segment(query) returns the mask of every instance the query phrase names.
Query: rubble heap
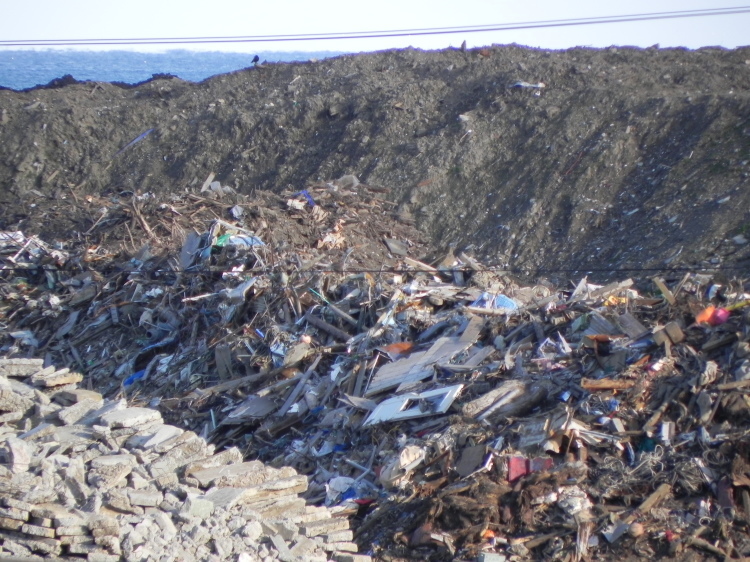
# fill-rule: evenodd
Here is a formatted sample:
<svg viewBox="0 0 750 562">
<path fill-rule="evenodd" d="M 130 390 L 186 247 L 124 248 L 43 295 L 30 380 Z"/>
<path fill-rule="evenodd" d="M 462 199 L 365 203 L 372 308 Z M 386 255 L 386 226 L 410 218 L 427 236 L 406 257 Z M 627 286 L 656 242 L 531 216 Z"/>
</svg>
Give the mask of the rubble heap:
<svg viewBox="0 0 750 562">
<path fill-rule="evenodd" d="M 258 461 L 244 462 L 242 454 L 236 447 L 214 454 L 214 447 L 192 432 L 164 423 L 158 410 L 127 406 L 126 400 L 104 400 L 100 393 L 76 387 L 83 376 L 67 369 L 43 368 L 43 361 L 34 359 L 0 359 L 0 408 L 3 424 L 0 449 L 5 459 L 0 474 L 0 556 L 42 554 L 77 560 L 80 556 L 92 561 L 209 560 L 329 560 L 354 561 L 370 559 L 358 554 L 347 519 L 324 507 L 307 506 L 300 494 L 307 489 L 307 478 L 288 467 L 277 470 Z"/>
<path fill-rule="evenodd" d="M 282 195 L 236 196 L 208 178 L 202 196 L 188 195 L 165 202 L 134 195 L 107 200 L 89 234 L 99 242 L 64 248 L 18 233 L 5 233 L 2 320 L 7 326 L 3 352 L 16 359 L 45 354 L 45 365 L 66 366 L 82 373 L 70 381 L 70 371 L 27 372 L 32 381 L 78 382 L 131 409 L 148 406 L 191 439 L 177 453 L 143 448 L 154 436 L 133 437 L 132 429 L 106 423 L 108 413 L 95 420 L 89 443 L 106 458 L 116 447 L 133 446 L 136 466 L 128 470 L 182 501 L 179 513 L 225 502 L 253 503 L 256 474 L 269 475 L 269 494 L 280 480 L 288 483 L 301 518 L 334 510 L 336 517 L 321 516 L 329 541 L 315 541 L 315 530 L 296 518 L 298 538 L 278 526 L 266 533 L 298 545 L 346 549 L 337 543 L 354 539 L 364 553 L 384 560 L 411 556 L 436 560 L 581 560 L 594 556 L 675 557 L 690 548 L 727 559 L 750 556 L 750 445 L 748 441 L 750 370 L 750 286 L 719 271 L 665 271 L 663 276 L 598 285 L 585 277 L 563 288 L 541 278 L 530 284 L 476 260 L 467 248 L 429 257 L 409 221 L 348 175 L 338 180 Z M 102 509 L 120 511 L 145 507 L 114 488 L 101 493 Z M 134 231 L 150 242 L 128 254 L 111 246 L 133 238 Z M 197 465 L 191 455 L 225 459 L 228 467 Z M 237 532 L 230 516 L 214 534 Z M 162 489 L 161 478 L 168 478 L 178 492 Z M 42 415 L 60 418 L 54 403 Z M 10 416 L 8 428 L 29 422 Z M 68 502 L 84 506 L 73 490 Z"/>
</svg>

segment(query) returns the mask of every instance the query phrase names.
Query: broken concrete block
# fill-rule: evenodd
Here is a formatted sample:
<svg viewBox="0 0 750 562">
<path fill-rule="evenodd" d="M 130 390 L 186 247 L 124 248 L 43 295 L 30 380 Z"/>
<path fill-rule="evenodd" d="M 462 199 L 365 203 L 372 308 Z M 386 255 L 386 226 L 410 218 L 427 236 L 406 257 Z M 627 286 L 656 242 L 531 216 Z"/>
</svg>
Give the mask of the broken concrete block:
<svg viewBox="0 0 750 562">
<path fill-rule="evenodd" d="M 24 418 L 25 412 L 21 411 L 16 412 L 11 412 L 3 414 L 0 414 L 0 423 L 10 423 L 19 421 Z"/>
<path fill-rule="evenodd" d="M 331 518 L 309 523 L 301 526 L 301 533 L 308 537 L 312 537 L 349 529 L 349 522 L 347 519 L 339 518 Z"/>
<path fill-rule="evenodd" d="M 37 518 L 54 519 L 59 516 L 68 513 L 68 510 L 63 506 L 53 503 L 44 503 L 33 506 L 30 511 L 30 515 Z"/>
<path fill-rule="evenodd" d="M 25 441 L 14 436 L 6 438 L 5 444 L 8 450 L 9 462 L 9 468 L 12 473 L 17 474 L 27 471 L 31 462 L 32 452 L 32 447 Z"/>
<path fill-rule="evenodd" d="M 28 524 L 24 524 L 21 529 L 23 533 L 30 535 L 41 537 L 50 538 L 55 538 L 55 530 L 49 527 L 45 527 L 34 525 Z"/>
<path fill-rule="evenodd" d="M 324 548 L 326 551 L 333 552 L 346 552 L 355 553 L 358 551 L 358 547 L 355 543 L 347 541 L 341 542 L 329 542 L 325 543 Z"/>
<path fill-rule="evenodd" d="M 53 395 L 52 400 L 64 406 L 69 406 L 86 400 L 90 400 L 96 402 L 103 402 L 103 396 L 98 392 L 80 388 L 68 389 L 57 392 Z M 100 407 L 104 405 L 101 403 Z"/>
<path fill-rule="evenodd" d="M 62 410 L 62 406 L 55 404 L 44 404 L 36 403 L 34 410 L 34 415 L 39 418 L 43 419 L 46 421 L 56 422 L 57 414 Z"/>
<path fill-rule="evenodd" d="M 256 485 L 266 481 L 266 476 L 264 470 L 266 467 L 262 462 L 257 461 L 246 462 L 195 470 L 189 474 L 186 468 L 186 476 L 191 475 L 196 479 L 201 487 L 207 488 L 211 486 L 231 486 Z M 191 463 L 192 466 L 205 461 L 198 461 L 198 463 Z M 216 481 L 221 479 L 221 484 Z"/>
<path fill-rule="evenodd" d="M 88 543 L 92 542 L 89 533 L 84 535 L 68 535 L 58 536 L 58 540 L 60 541 L 61 545 L 70 545 L 75 544 Z"/>
<path fill-rule="evenodd" d="M 2 536 L 3 540 L 3 549 L 18 557 L 31 557 L 31 552 L 29 549 L 13 540 L 7 535 Z"/>
<path fill-rule="evenodd" d="M 72 372 L 67 367 L 56 371 L 50 374 L 44 374 L 41 372 L 31 376 L 30 381 L 33 385 L 49 388 L 49 387 L 60 386 L 70 384 L 77 384 L 83 380 L 83 374 Z"/>
<path fill-rule="evenodd" d="M 5 529 L 15 531 L 20 530 L 25 523 L 21 520 L 14 519 L 5 517 L 0 515 L 0 529 Z"/>
<path fill-rule="evenodd" d="M 120 525 L 116 518 L 104 516 L 94 516 L 88 521 L 88 526 L 94 536 L 97 536 L 97 531 L 100 537 L 107 534 L 114 536 L 119 536 L 120 530 Z"/>
<path fill-rule="evenodd" d="M 29 517 L 29 512 L 25 510 L 18 509 L 18 508 L 9 507 L 7 508 L 0 508 L 0 517 L 8 518 L 20 521 L 28 521 Z"/>
<path fill-rule="evenodd" d="M 158 511 L 152 515 L 154 520 L 161 530 L 164 538 L 168 541 L 172 539 L 177 534 L 177 530 L 170 516 L 162 511 Z"/>
<path fill-rule="evenodd" d="M 121 562 L 121 555 L 117 554 L 111 554 L 103 552 L 91 552 L 87 554 L 87 562 Z"/>
<path fill-rule="evenodd" d="M 83 554 L 87 555 L 90 553 L 95 553 L 101 551 L 100 547 L 93 542 L 92 540 L 85 542 L 78 542 L 68 545 L 68 552 L 71 554 Z"/>
<path fill-rule="evenodd" d="M 110 535 L 102 535 L 94 539 L 95 544 L 108 550 L 109 553 L 118 554 L 121 552 L 121 549 L 119 537 L 114 536 Z"/>
<path fill-rule="evenodd" d="M 128 454 L 118 454 L 114 455 L 103 455 L 95 458 L 90 461 L 90 468 L 95 469 L 107 466 L 126 465 L 132 468 L 137 465 L 137 460 L 134 455 Z"/>
<path fill-rule="evenodd" d="M 345 542 L 349 542 L 353 541 L 353 530 L 343 530 L 339 531 L 333 532 L 323 536 L 326 543 Z"/>
<path fill-rule="evenodd" d="M 304 513 L 305 505 L 305 499 L 293 495 L 291 496 L 277 497 L 261 499 L 256 499 L 253 501 L 249 501 L 246 505 L 254 510 L 264 518 L 272 518 L 285 517 L 298 524 L 305 522 L 304 520 L 298 522 L 297 517 L 301 517 Z"/>
<path fill-rule="evenodd" d="M 257 541 L 264 533 L 263 527 L 261 523 L 257 521 L 250 521 L 243 527 L 241 532 L 242 536 L 246 537 L 253 541 Z"/>
<path fill-rule="evenodd" d="M 0 504 L 5 507 L 11 508 L 15 508 L 28 512 L 30 512 L 36 505 L 26 502 L 13 498 L 5 497 L 0 500 Z"/>
<path fill-rule="evenodd" d="M 112 465 L 106 464 L 91 470 L 87 475 L 88 484 L 102 491 L 107 491 L 116 486 L 126 481 L 128 475 L 132 469 L 132 465 L 123 463 L 124 464 L 116 464 Z"/>
<path fill-rule="evenodd" d="M 111 428 L 129 428 L 141 426 L 153 422 L 160 422 L 162 419 L 160 412 L 147 408 L 132 407 L 107 413 L 101 416 L 101 422 L 105 425 Z"/>
<path fill-rule="evenodd" d="M 325 519 L 331 518 L 331 513 L 327 508 L 323 507 L 309 506 L 305 505 L 299 510 L 296 509 L 296 502 L 287 500 L 279 499 L 274 502 L 278 504 L 289 501 L 291 510 L 290 508 L 287 512 L 281 512 L 285 517 L 296 524 L 302 524 Z M 268 517 L 266 509 L 262 512 Z"/>
<path fill-rule="evenodd" d="M 131 504 L 135 506 L 152 507 L 158 506 L 163 500 L 163 495 L 161 492 L 151 491 L 142 491 L 130 489 L 127 492 Z"/>
<path fill-rule="evenodd" d="M 84 526 L 84 522 L 82 518 L 78 515 L 71 513 L 66 514 L 59 514 L 54 516 L 53 521 L 53 525 L 58 528 L 65 527 Z"/>
<path fill-rule="evenodd" d="M 214 505 L 212 501 L 203 498 L 195 497 L 188 497 L 185 501 L 181 513 L 203 519 L 210 517 L 214 509 Z"/>
<path fill-rule="evenodd" d="M 191 463 L 185 467 L 185 476 L 190 476 L 196 473 L 210 469 L 220 467 L 242 463 L 243 459 L 242 454 L 236 446 L 201 460 Z"/>
<path fill-rule="evenodd" d="M 115 401 L 107 402 L 99 409 L 83 418 L 79 423 L 83 425 L 94 425 L 99 423 L 101 416 L 117 411 L 123 410 L 127 408 L 127 403 L 125 399 Z"/>
<path fill-rule="evenodd" d="M 58 537 L 67 536 L 84 536 L 89 534 L 89 528 L 84 525 L 70 525 L 68 526 L 58 526 L 55 530 Z"/>
<path fill-rule="evenodd" d="M 162 424 L 139 431 L 126 441 L 125 445 L 130 448 L 150 449 L 167 440 L 182 434 L 185 431 L 172 425 Z"/>
<path fill-rule="evenodd" d="M 50 518 L 35 517 L 33 516 L 29 518 L 29 524 L 45 527 L 53 527 L 53 520 Z"/>
<path fill-rule="evenodd" d="M 82 419 L 102 407 L 104 401 L 100 400 L 97 401 L 88 399 L 84 399 L 71 406 L 66 407 L 57 412 L 57 416 L 64 424 L 69 425 L 77 423 Z"/>
<path fill-rule="evenodd" d="M 149 471 L 152 477 L 156 478 L 168 472 L 173 472 L 177 469 L 196 460 L 204 458 L 213 452 L 212 447 L 207 446 L 206 442 L 193 434 L 192 438 L 184 440 L 181 444 L 171 449 L 161 457 L 150 464 Z"/>
<path fill-rule="evenodd" d="M 236 505 L 243 503 L 243 501 L 248 494 L 248 489 L 228 487 L 226 488 L 215 488 L 203 496 L 203 499 L 210 501 L 213 505 L 215 509 L 230 509 Z"/>
<path fill-rule="evenodd" d="M 333 559 L 337 562 L 372 562 L 372 558 L 366 555 L 356 554 L 345 552 L 347 553 L 333 553 Z"/>
<path fill-rule="evenodd" d="M 105 506 L 116 511 L 138 515 L 143 515 L 143 508 L 131 505 L 127 491 L 128 490 L 115 488 L 110 490 L 103 498 L 103 502 Z"/>
<path fill-rule="evenodd" d="M 290 551 L 287 545 L 282 536 L 277 534 L 272 536 L 271 540 L 278 553 L 278 558 L 283 562 L 293 562 L 296 558 Z"/>
<path fill-rule="evenodd" d="M 291 554 L 298 557 L 307 556 L 312 555 L 317 549 L 317 544 L 313 541 L 306 537 L 298 537 L 294 545 L 290 550 Z"/>
<path fill-rule="evenodd" d="M 56 556 L 61 553 L 61 545 L 59 541 L 55 539 L 36 537 L 15 533 L 12 538 L 12 540 L 33 552 L 55 555 Z"/>
<path fill-rule="evenodd" d="M 187 441 L 191 441 L 198 436 L 192 431 L 183 431 L 171 437 L 157 444 L 153 445 L 153 451 L 156 453 L 163 454 L 180 445 Z"/>
<path fill-rule="evenodd" d="M 25 412 L 34 407 L 34 403 L 29 399 L 25 398 L 6 388 L 0 388 L 0 412 Z"/>
<path fill-rule="evenodd" d="M 178 476 L 174 473 L 167 473 L 160 476 L 155 477 L 154 482 L 159 489 L 163 491 L 171 489 L 179 484 L 179 480 Z"/>
<path fill-rule="evenodd" d="M 13 377 L 18 377 L 22 378 L 30 376 L 42 369 L 44 364 L 44 360 L 35 358 L 30 359 L 12 358 L 0 359 L 0 376 Z"/>
<path fill-rule="evenodd" d="M 36 440 L 51 435 L 55 433 L 56 427 L 49 423 L 42 423 L 34 428 L 17 436 L 21 439 L 26 440 Z M 2 392 L 0 391 L 0 397 Z"/>
<path fill-rule="evenodd" d="M 64 483 L 74 498 L 81 503 L 85 501 L 91 495 L 91 491 L 90 487 L 86 485 L 82 478 L 66 478 Z"/>
<path fill-rule="evenodd" d="M 264 483 L 258 486 L 248 488 L 247 503 L 252 503 L 268 499 L 298 494 L 307 490 L 308 482 L 305 476 L 300 475 L 292 478 L 282 479 Z"/>
</svg>

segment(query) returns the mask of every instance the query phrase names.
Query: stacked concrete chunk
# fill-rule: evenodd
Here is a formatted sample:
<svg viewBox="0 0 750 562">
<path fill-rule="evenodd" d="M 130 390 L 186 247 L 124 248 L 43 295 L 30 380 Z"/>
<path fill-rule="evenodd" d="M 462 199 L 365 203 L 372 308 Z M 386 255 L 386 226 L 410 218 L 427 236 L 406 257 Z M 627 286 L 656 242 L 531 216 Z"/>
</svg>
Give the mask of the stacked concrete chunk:
<svg viewBox="0 0 750 562">
<path fill-rule="evenodd" d="M 236 447 L 219 452 L 194 433 L 166 424 L 157 410 L 129 406 L 123 401 L 108 401 L 96 392 L 75 388 L 82 375 L 63 369 L 45 368 L 41 359 L 0 359 L 0 557 L 16 556 L 98 561 L 231 561 L 277 560 L 289 561 L 370 560 L 357 552 L 347 518 L 338 518 L 330 509 L 308 506 L 299 494 L 307 490 L 308 480 L 291 468 L 272 468 L 258 461 L 246 462 Z"/>
</svg>

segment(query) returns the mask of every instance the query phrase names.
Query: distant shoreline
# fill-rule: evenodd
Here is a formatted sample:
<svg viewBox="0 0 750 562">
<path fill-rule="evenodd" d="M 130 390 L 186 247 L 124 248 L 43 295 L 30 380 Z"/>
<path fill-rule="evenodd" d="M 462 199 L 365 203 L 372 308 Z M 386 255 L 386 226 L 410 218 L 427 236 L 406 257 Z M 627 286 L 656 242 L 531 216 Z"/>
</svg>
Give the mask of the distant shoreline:
<svg viewBox="0 0 750 562">
<path fill-rule="evenodd" d="M 250 67 L 255 53 L 243 53 L 212 51 L 191 51 L 179 49 L 160 52 L 55 50 L 0 50 L 0 87 L 16 90 L 22 90 L 45 85 L 68 74 L 79 81 L 119 82 L 129 84 L 137 84 L 159 74 L 170 74 L 191 82 L 199 82 L 213 76 Z M 261 62 L 291 62 L 334 57 L 345 53 L 328 51 L 306 52 L 302 51 L 288 52 L 257 52 Z"/>
</svg>

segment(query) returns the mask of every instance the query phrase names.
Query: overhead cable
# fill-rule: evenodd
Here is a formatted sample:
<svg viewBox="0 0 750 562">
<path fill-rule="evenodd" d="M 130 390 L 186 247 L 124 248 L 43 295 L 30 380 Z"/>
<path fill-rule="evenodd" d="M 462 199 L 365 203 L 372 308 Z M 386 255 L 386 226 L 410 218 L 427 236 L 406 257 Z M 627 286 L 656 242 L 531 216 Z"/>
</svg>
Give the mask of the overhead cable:
<svg viewBox="0 0 750 562">
<path fill-rule="evenodd" d="M 242 36 L 204 37 L 115 38 L 79 39 L 52 39 L 0 40 L 0 46 L 10 47 L 31 46 L 74 46 L 97 45 L 133 45 L 227 43 L 253 43 L 264 42 L 360 39 L 473 33 L 495 31 L 505 31 L 634 22 L 670 19 L 733 15 L 750 13 L 750 5 L 721 8 L 659 12 L 580 18 L 464 26 L 386 30 L 296 34 Z"/>
</svg>

